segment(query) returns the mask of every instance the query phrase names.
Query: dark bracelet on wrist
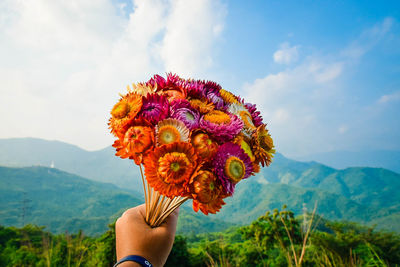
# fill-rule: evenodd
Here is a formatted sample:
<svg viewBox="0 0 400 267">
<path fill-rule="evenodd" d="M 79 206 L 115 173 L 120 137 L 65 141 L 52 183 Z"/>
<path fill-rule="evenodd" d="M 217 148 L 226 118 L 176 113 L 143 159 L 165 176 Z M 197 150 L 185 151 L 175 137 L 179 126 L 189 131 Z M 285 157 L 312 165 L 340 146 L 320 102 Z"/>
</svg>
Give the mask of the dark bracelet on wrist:
<svg viewBox="0 0 400 267">
<path fill-rule="evenodd" d="M 122 258 L 112 267 L 115 267 L 122 263 L 123 262 L 128 261 L 132 261 L 138 263 L 143 267 L 153 267 L 153 266 L 148 260 L 143 257 L 135 255 L 129 255 L 127 256 Z"/>
</svg>

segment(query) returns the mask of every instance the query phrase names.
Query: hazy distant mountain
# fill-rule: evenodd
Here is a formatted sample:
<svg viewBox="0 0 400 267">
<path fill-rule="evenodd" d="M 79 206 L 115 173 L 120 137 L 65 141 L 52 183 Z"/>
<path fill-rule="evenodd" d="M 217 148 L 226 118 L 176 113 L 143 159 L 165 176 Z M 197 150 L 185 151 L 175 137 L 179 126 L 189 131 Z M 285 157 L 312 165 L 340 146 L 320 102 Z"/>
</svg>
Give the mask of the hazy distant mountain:
<svg viewBox="0 0 400 267">
<path fill-rule="evenodd" d="M 322 153 L 314 154 L 302 157 L 297 158 L 298 160 L 305 161 L 316 161 L 329 166 L 339 169 L 343 169 L 349 167 L 372 167 L 383 168 L 388 169 L 400 173 L 400 151 L 379 150 L 377 151 L 362 151 L 358 152 L 342 151 L 337 151 Z"/>
<path fill-rule="evenodd" d="M 397 220 L 400 216 L 400 174 L 381 168 L 348 168 L 341 171 L 316 162 L 300 162 L 286 158 L 278 153 L 270 167 L 260 169 L 260 173 L 238 184 L 237 191 L 233 197 L 227 199 L 227 204 L 218 215 L 206 218 L 218 218 L 232 222 L 240 223 L 249 222 L 270 209 L 278 208 L 287 203 L 289 208 L 297 212 L 301 212 L 304 203 L 308 210 L 312 210 L 315 201 L 318 200 L 318 213 L 323 215 L 330 219 L 345 219 L 368 223 L 375 222 L 384 227 L 400 231 L 400 225 Z M 41 164 L 49 166 L 53 160 L 56 167 L 94 180 L 113 183 L 124 188 L 136 189 L 141 194 L 141 182 L 137 167 L 130 161 L 121 159 L 114 156 L 114 149 L 110 147 L 99 151 L 89 152 L 74 146 L 59 142 L 36 139 L 9 139 L 0 141 L 0 165 L 24 166 Z M 200 221 L 196 223 L 199 227 L 204 222 Z M 196 215 L 193 219 L 203 218 Z"/>
<path fill-rule="evenodd" d="M 115 150 L 111 146 L 101 150 L 91 152 L 82 149 L 76 146 L 57 141 L 50 141 L 33 138 L 15 138 L 11 139 L 0 139 L 0 165 L 14 167 L 37 166 L 37 165 L 49 167 L 53 164 L 58 169 L 97 181 L 113 183 L 123 188 L 131 189 L 141 193 L 142 189 L 139 168 L 130 160 L 122 159 L 115 156 Z"/>
<path fill-rule="evenodd" d="M 96 182 L 55 169 L 43 167 L 9 168 L 0 166 L 0 225 L 9 225 L 20 226 L 24 223 L 32 223 L 45 226 L 53 232 L 62 233 L 66 231 L 73 232 L 83 229 L 85 233 L 90 235 L 102 233 L 107 230 L 107 224 L 113 221 L 126 209 L 135 206 L 144 202 L 143 198 L 133 192 L 120 189 L 114 185 Z M 220 231 L 233 224 L 228 223 L 200 214 L 196 214 L 188 208 L 182 208 L 178 226 L 178 232 L 194 232 L 198 233 L 210 231 Z"/>
<path fill-rule="evenodd" d="M 57 141 L 49 141 L 41 139 L 31 138 L 14 138 L 10 139 L 0 139 L 0 165 L 6 166 L 17 167 L 40 165 L 50 167 L 52 163 L 59 169 L 72 173 L 97 181 L 113 183 L 123 188 L 131 189 L 141 193 L 142 191 L 139 168 L 130 160 L 124 160 L 115 156 L 115 149 L 110 146 L 104 149 L 96 151 L 87 151 L 73 145 Z M 390 170 L 400 172 L 400 152 L 392 151 L 371 151 L 370 153 L 356 152 L 334 152 L 322 154 L 318 162 L 338 168 L 353 167 L 357 166 L 368 167 L 384 167 Z M 263 168 L 262 172 L 269 182 L 276 182 L 290 184 L 295 180 L 304 172 L 307 174 L 306 170 L 317 172 L 313 177 L 317 180 L 336 171 L 335 169 L 323 165 L 315 162 L 302 162 L 288 159 L 279 154 L 275 156 L 273 164 L 267 168 Z M 336 166 L 326 161 L 323 155 L 332 157 L 343 163 Z M 315 155 L 316 156 L 309 156 L 316 159 L 320 156 Z M 310 187 L 303 183 L 299 182 L 303 186 Z M 313 175 L 307 175 L 308 179 Z"/>
</svg>

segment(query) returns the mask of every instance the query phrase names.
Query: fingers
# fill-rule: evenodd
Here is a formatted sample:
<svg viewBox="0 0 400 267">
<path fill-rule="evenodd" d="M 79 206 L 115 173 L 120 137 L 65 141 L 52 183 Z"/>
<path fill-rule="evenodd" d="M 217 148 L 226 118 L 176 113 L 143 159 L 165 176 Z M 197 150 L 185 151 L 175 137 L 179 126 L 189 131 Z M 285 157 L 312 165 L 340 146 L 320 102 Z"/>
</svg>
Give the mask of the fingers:
<svg viewBox="0 0 400 267">
<path fill-rule="evenodd" d="M 139 211 L 139 214 L 145 214 L 145 204 L 141 204 L 141 205 L 131 208 L 125 211 L 121 216 L 122 217 L 133 214 L 137 214 Z"/>
<path fill-rule="evenodd" d="M 164 223 L 162 223 L 159 227 L 155 228 L 159 230 L 158 231 L 163 233 L 167 232 L 173 235 L 173 237 L 175 233 L 179 215 L 179 206 L 177 209 L 168 216 Z"/>
<path fill-rule="evenodd" d="M 137 223 L 144 224 L 148 225 L 145 220 L 146 212 L 146 208 L 145 204 L 143 204 L 132 208 L 131 208 L 125 211 L 117 221 L 118 222 L 116 223 L 127 220 L 134 221 Z M 166 232 L 172 233 L 174 234 L 175 233 L 178 220 L 179 212 L 179 207 L 173 211 L 159 227 L 153 228 L 154 229 L 160 229 L 156 231 L 165 233 Z"/>
<path fill-rule="evenodd" d="M 137 224 L 143 225 L 143 224 L 147 225 L 147 223 L 145 221 L 145 204 L 143 204 L 132 208 L 131 208 L 125 211 L 117 221 L 117 224 L 121 223 L 123 221 L 133 221 Z"/>
</svg>

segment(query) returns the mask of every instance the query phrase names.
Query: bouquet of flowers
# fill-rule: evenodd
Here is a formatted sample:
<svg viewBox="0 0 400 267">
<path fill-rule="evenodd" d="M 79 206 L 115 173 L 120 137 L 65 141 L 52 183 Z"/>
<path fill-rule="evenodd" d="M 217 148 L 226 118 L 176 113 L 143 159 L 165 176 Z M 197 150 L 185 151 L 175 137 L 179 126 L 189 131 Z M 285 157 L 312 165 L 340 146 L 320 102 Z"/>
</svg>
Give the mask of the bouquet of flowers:
<svg viewBox="0 0 400 267">
<path fill-rule="evenodd" d="M 112 108 L 109 126 L 116 139 L 113 145 L 116 149 L 116 156 L 132 159 L 140 168 L 146 204 L 146 222 L 153 227 L 160 225 L 168 215 L 188 199 L 193 199 L 193 208 L 196 212 L 200 210 L 205 214 L 218 212 L 225 203 L 223 199 L 233 194 L 237 183 L 260 171 L 260 165 L 268 167 L 275 151 L 272 139 L 255 105 L 243 102 L 244 100 L 224 89 L 216 82 L 180 78 L 179 76 L 169 73 L 166 78 L 156 75 L 147 82 L 134 84 L 128 90 Z"/>
</svg>

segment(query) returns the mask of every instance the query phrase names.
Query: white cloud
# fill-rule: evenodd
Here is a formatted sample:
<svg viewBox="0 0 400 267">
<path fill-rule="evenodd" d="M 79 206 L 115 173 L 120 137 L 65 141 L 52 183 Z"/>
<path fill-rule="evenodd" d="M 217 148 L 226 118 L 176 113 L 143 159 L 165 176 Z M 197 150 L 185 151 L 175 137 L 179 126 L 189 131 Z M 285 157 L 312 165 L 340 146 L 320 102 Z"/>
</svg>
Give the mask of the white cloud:
<svg viewBox="0 0 400 267">
<path fill-rule="evenodd" d="M 246 94 L 245 99 L 256 104 L 262 112 L 264 119 L 267 123 L 275 142 L 277 150 L 288 155 L 297 155 L 306 154 L 313 150 L 317 150 L 320 143 L 326 142 L 325 137 L 328 132 L 334 129 L 325 129 L 319 121 L 325 119 L 337 108 L 336 85 L 340 77 L 342 64 L 339 62 L 326 62 L 321 59 L 309 58 L 297 66 L 275 74 L 270 74 L 264 77 L 244 86 Z M 330 108 L 332 112 L 315 112 L 326 108 Z M 310 147 L 316 144 L 316 147 Z"/>
<path fill-rule="evenodd" d="M 297 61 L 298 59 L 298 50 L 299 46 L 293 46 L 291 47 L 289 43 L 285 42 L 286 43 L 281 44 L 280 49 L 276 51 L 273 55 L 273 58 L 276 63 L 283 64 L 289 64 Z"/>
<path fill-rule="evenodd" d="M 330 150 L 347 149 L 346 145 L 356 146 L 355 142 L 359 142 L 359 136 L 366 135 L 373 131 L 364 131 L 371 128 L 370 114 L 366 111 L 365 107 L 355 103 L 354 98 L 350 98 L 344 81 L 345 77 L 344 73 L 349 73 L 355 65 L 357 59 L 364 55 L 375 46 L 388 34 L 394 22 L 392 18 L 388 18 L 361 33 L 359 37 L 347 47 L 340 51 L 326 55 L 317 55 L 313 54 L 307 55 L 299 64 L 294 64 L 282 71 L 266 75 L 244 86 L 246 100 L 256 103 L 264 116 L 276 144 L 277 151 L 280 151 L 290 156 L 296 156 Z M 275 62 L 285 64 L 293 63 L 298 54 L 296 49 L 285 43 L 274 55 Z M 400 101 L 400 90 L 394 93 L 382 96 L 377 102 L 382 103 Z M 352 131 L 348 133 L 349 125 L 353 126 Z M 345 132 L 348 143 L 343 141 Z"/>
<path fill-rule="evenodd" d="M 341 62 L 336 62 L 326 65 L 316 73 L 315 74 L 315 80 L 320 83 L 328 82 L 333 80 L 337 78 L 342 73 L 343 67 L 343 63 Z"/>
<path fill-rule="evenodd" d="M 382 104 L 392 102 L 400 101 L 400 91 L 396 91 L 390 94 L 383 95 L 379 98 L 378 103 Z"/>
<path fill-rule="evenodd" d="M 185 76 L 190 76 L 201 71 L 206 69 L 212 65 L 212 56 L 209 52 L 212 47 L 213 43 L 223 29 L 223 19 L 226 14 L 225 8 L 218 1 L 194 1 L 180 0 L 172 2 L 171 10 L 171 14 L 166 21 L 166 33 L 160 48 L 161 56 L 165 64 L 165 69 L 181 74 Z M 215 12 L 210 12 L 212 10 Z"/>
<path fill-rule="evenodd" d="M 30 0 L 22 1 L 5 0 L 0 3 L 0 102 L 0 123 L 7 126 L 2 128 L 0 138 L 29 136 L 60 140 L 76 144 L 88 149 L 97 149 L 111 144 L 112 137 L 108 134 L 107 125 L 108 113 L 120 93 L 124 91 L 128 83 L 148 80 L 152 74 L 175 70 L 186 75 L 197 73 L 205 73 L 212 66 L 213 50 L 218 36 L 222 31 L 226 7 L 217 1 L 208 0 L 193 1 L 139 0 L 133 2 L 133 11 L 128 15 L 121 15 L 126 8 L 109 0 L 82 0 L 60 1 Z"/>
</svg>

